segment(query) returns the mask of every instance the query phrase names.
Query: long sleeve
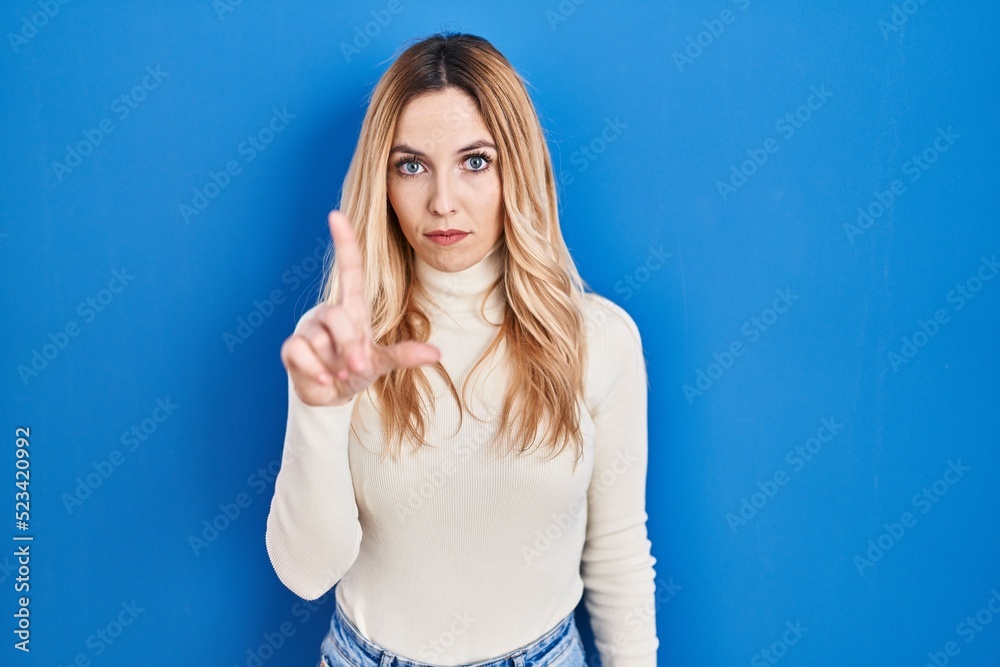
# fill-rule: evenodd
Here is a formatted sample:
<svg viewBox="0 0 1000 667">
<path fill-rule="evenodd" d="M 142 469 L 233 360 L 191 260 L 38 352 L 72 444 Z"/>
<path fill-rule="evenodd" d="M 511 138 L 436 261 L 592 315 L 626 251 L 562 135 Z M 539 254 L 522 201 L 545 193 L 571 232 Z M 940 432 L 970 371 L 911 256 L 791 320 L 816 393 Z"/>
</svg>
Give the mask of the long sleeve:
<svg viewBox="0 0 1000 667">
<path fill-rule="evenodd" d="M 603 667 L 655 667 L 658 644 L 655 617 L 655 563 L 646 529 L 647 516 L 645 505 L 648 449 L 647 406 L 647 378 L 640 334 L 633 319 L 616 304 L 602 298 L 595 340 L 597 357 L 601 360 L 604 394 L 593 410 L 595 461 L 593 475 L 588 494 L 588 524 L 581 564 L 581 574 L 585 588 L 584 598 Z"/>
<path fill-rule="evenodd" d="M 342 406 L 311 406 L 301 402 L 289 377 L 288 384 L 288 416 L 280 470 L 276 478 L 266 529 L 266 548 L 273 567 L 282 583 L 299 596 L 308 600 L 317 599 L 338 582 L 358 556 L 362 537 L 348 456 L 348 442 L 351 418 L 358 397 Z M 313 307 L 300 318 L 295 331 L 312 315 Z"/>
</svg>

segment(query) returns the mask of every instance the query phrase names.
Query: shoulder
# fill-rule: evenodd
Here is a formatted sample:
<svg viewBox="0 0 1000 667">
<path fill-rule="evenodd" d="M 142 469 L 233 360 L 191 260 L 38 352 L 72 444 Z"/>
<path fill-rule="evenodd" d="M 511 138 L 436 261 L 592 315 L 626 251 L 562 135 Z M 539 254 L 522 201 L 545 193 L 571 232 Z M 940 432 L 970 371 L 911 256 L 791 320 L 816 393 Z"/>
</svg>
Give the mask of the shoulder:
<svg viewBox="0 0 1000 667">
<path fill-rule="evenodd" d="M 623 348 L 642 349 L 641 337 L 637 324 L 625 309 L 609 299 L 597 293 L 588 292 L 584 294 L 584 309 L 585 329 L 588 342 L 597 350 L 605 350 Z"/>
<path fill-rule="evenodd" d="M 603 405 L 613 393 L 620 392 L 623 383 L 634 386 L 646 386 L 646 366 L 641 337 L 637 324 L 625 309 L 604 296 L 594 293 L 584 293 L 584 314 L 587 345 L 587 365 L 588 405 L 593 408 Z"/>
</svg>

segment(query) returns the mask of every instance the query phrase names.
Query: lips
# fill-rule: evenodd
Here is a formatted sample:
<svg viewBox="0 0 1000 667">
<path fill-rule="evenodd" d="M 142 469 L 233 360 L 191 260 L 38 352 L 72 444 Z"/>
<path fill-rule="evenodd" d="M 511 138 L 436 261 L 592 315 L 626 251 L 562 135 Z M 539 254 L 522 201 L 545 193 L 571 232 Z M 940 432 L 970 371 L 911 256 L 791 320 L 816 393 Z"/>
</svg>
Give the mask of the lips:
<svg viewBox="0 0 1000 667">
<path fill-rule="evenodd" d="M 440 245 L 450 245 L 460 241 L 470 234 L 459 230 L 435 230 L 425 235 L 433 242 Z"/>
</svg>

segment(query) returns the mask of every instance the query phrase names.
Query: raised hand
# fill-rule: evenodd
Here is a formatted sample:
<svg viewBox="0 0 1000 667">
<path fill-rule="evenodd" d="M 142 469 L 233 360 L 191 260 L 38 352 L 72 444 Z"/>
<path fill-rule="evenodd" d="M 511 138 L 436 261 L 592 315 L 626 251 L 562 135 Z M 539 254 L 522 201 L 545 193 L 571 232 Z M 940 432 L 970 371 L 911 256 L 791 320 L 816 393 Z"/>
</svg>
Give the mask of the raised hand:
<svg viewBox="0 0 1000 667">
<path fill-rule="evenodd" d="M 340 287 L 336 303 L 323 303 L 281 346 L 281 358 L 299 398 L 308 405 L 319 406 L 340 405 L 346 403 L 384 374 L 401 367 L 414 367 L 437 362 L 441 352 L 432 345 L 411 341 L 385 346 L 375 344 L 372 338 L 370 316 L 363 292 L 363 263 L 352 225 L 341 212 L 334 210 L 329 213 L 329 225 L 334 243 Z"/>
</svg>

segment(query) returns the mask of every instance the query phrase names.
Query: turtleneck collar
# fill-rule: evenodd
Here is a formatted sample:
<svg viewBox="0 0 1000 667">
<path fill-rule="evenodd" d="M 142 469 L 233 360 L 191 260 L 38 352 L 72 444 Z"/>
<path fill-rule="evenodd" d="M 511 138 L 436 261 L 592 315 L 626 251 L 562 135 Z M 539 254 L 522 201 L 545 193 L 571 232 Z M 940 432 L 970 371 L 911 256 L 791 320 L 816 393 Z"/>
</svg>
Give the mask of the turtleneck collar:
<svg viewBox="0 0 1000 667">
<path fill-rule="evenodd" d="M 431 266 L 415 254 L 414 269 L 417 279 L 424 288 L 434 305 L 450 315 L 469 314 L 478 314 L 482 311 L 489 315 L 495 315 L 503 311 L 506 300 L 501 288 L 491 289 L 500 277 L 502 269 L 500 248 L 503 242 L 502 236 L 479 262 L 465 269 L 455 272 L 441 271 Z M 486 298 L 485 309 L 482 305 Z"/>
</svg>

